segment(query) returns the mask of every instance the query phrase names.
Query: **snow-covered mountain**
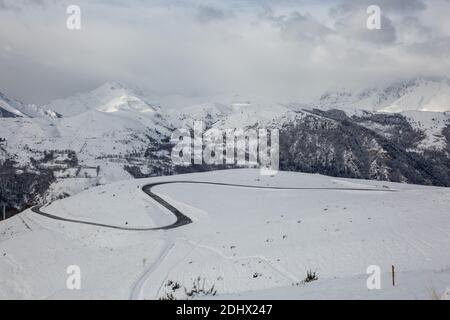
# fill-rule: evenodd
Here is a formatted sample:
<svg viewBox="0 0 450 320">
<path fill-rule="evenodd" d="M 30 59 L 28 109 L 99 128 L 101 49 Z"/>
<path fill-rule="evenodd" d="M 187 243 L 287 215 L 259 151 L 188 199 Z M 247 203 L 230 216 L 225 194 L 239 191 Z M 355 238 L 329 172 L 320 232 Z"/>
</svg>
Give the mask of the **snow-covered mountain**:
<svg viewBox="0 0 450 320">
<path fill-rule="evenodd" d="M 4 96 L 0 95 L 0 168 L 5 182 L 0 188 L 0 198 L 21 209 L 24 205 L 66 196 L 96 185 L 127 179 L 190 171 L 215 169 L 207 166 L 181 168 L 173 165 L 170 158 L 170 135 L 175 128 L 191 127 L 194 120 L 204 121 L 208 127 L 221 129 L 244 128 L 280 128 L 280 164 L 282 170 L 314 172 L 337 176 L 450 186 L 450 113 L 422 111 L 417 110 L 447 110 L 448 80 L 437 80 L 421 78 L 376 89 L 369 89 L 356 93 L 341 91 L 328 92 L 317 101 L 310 103 L 281 103 L 237 95 L 205 98 L 161 97 L 153 96 L 139 89 L 116 82 L 109 82 L 92 91 L 52 102 L 44 106 L 29 106 Z M 17 172 L 23 173 L 23 181 L 17 178 Z M 387 113 L 388 109 L 403 113 Z M 30 178 L 38 183 L 29 183 Z"/>
<path fill-rule="evenodd" d="M 25 104 L 17 100 L 8 97 L 0 92 L 0 117 L 36 117 L 34 118 L 43 117 L 56 118 L 61 116 L 59 114 L 52 110 L 32 104 Z"/>
<path fill-rule="evenodd" d="M 193 105 L 177 110 L 170 111 L 168 116 L 174 124 L 178 127 L 184 126 L 191 127 L 194 121 L 204 121 L 208 127 L 214 127 L 219 129 L 257 127 L 262 127 L 271 128 L 285 122 L 289 119 L 294 118 L 296 112 L 290 107 L 281 103 L 256 101 L 251 100 L 239 101 L 230 98 L 227 102 L 217 103 L 204 103 Z"/>
<path fill-rule="evenodd" d="M 88 111 L 96 110 L 108 113 L 120 111 L 128 111 L 142 113 L 156 112 L 157 106 L 153 105 L 149 102 L 142 91 L 136 88 L 132 88 L 121 83 L 117 82 L 108 82 L 94 90 L 86 93 L 80 93 L 66 99 L 61 99 L 53 101 L 42 108 L 54 110 L 65 117 L 75 116 Z"/>
<path fill-rule="evenodd" d="M 344 90 L 330 90 L 323 94 L 319 100 L 312 103 L 314 107 L 325 109 L 333 108 L 343 110 L 365 110 L 370 111 L 398 113 L 408 111 L 418 111 L 441 112 L 450 111 L 450 79 L 436 79 L 419 77 L 408 81 L 404 81 L 389 85 L 383 88 L 370 88 L 355 92 Z"/>
<path fill-rule="evenodd" d="M 13 99 L 9 98 L 5 95 L 0 92 L 0 117 L 24 117 L 25 115 L 20 110 L 23 106 L 23 104 Z"/>
</svg>

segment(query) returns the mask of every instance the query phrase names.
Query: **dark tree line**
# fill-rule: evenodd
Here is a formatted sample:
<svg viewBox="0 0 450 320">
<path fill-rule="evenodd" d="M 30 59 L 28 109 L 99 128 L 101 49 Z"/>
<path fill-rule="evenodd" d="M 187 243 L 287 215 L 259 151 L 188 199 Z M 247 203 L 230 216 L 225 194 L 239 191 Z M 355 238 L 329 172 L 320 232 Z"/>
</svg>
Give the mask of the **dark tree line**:
<svg viewBox="0 0 450 320">
<path fill-rule="evenodd" d="M 0 203 L 5 204 L 8 210 L 14 210 L 21 211 L 28 207 L 37 204 L 40 196 L 44 194 L 48 189 L 50 185 L 54 180 L 53 173 L 49 170 L 32 171 L 18 167 L 14 161 L 8 160 L 0 164 L 0 175 L 1 179 L 0 188 Z"/>
</svg>

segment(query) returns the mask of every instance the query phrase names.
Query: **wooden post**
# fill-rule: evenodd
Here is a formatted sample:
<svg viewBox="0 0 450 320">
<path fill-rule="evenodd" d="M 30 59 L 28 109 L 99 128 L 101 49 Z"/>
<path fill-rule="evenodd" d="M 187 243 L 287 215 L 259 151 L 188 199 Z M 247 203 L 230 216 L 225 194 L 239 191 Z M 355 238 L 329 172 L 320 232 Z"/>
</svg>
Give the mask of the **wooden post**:
<svg viewBox="0 0 450 320">
<path fill-rule="evenodd" d="M 4 203 L 3 206 L 3 220 L 6 220 L 6 208 Z"/>
<path fill-rule="evenodd" d="M 392 267 L 392 285 L 395 286 L 395 268 L 393 264 Z"/>
</svg>

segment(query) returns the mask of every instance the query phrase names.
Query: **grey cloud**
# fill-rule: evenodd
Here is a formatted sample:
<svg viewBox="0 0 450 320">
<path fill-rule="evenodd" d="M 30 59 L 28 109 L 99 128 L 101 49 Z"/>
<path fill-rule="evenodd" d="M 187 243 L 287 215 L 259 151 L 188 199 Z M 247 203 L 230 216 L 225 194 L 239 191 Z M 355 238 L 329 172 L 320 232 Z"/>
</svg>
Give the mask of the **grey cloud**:
<svg viewBox="0 0 450 320">
<path fill-rule="evenodd" d="M 16 11 L 21 10 L 28 8 L 39 7 L 44 7 L 48 5 L 56 3 L 56 1 L 54 0 L 19 0 L 21 1 L 13 0 L 0 0 L 0 10 L 12 10 Z"/>
<path fill-rule="evenodd" d="M 330 14 L 335 17 L 348 14 L 350 12 L 365 10 L 368 6 L 373 5 L 377 5 L 381 8 L 382 12 L 388 13 L 392 13 L 409 14 L 416 12 L 421 11 L 426 9 L 426 3 L 422 0 L 360 0 L 356 1 L 352 0 L 341 0 L 337 1 L 337 5 L 330 10 Z"/>
<path fill-rule="evenodd" d="M 395 43 L 397 38 L 397 31 L 391 19 L 385 15 L 381 15 L 381 30 L 369 30 L 366 26 L 367 15 L 365 11 L 362 12 L 357 12 L 353 14 L 349 14 L 344 17 L 337 19 L 335 23 L 335 27 L 337 32 L 346 39 L 369 43 L 376 45 L 389 45 Z"/>
<path fill-rule="evenodd" d="M 405 16 L 397 23 L 398 27 L 397 28 L 400 34 L 401 40 L 404 43 L 409 43 L 422 42 L 426 40 L 434 38 L 434 34 L 433 29 L 429 27 L 422 24 L 419 18 L 415 16 Z"/>
<path fill-rule="evenodd" d="M 305 40 L 314 41 L 322 39 L 332 31 L 315 19 L 308 13 L 303 14 L 297 11 L 293 11 L 288 15 L 275 16 L 272 11 L 266 11 L 265 15 L 266 19 L 267 19 L 275 23 L 275 24 L 280 30 L 283 36 L 300 41 Z"/>
<path fill-rule="evenodd" d="M 394 44 L 399 39 L 399 35 L 406 36 L 399 41 L 412 38 L 408 33 L 421 31 L 421 33 L 426 32 L 426 28 L 422 25 L 415 15 L 424 11 L 427 7 L 426 3 L 422 0 L 363 0 L 359 1 L 347 0 L 340 0 L 330 11 L 330 16 L 334 18 L 337 31 L 343 35 L 355 40 L 370 43 L 377 45 L 387 45 Z M 381 10 L 382 30 L 367 30 L 365 23 L 368 16 L 366 10 L 371 5 L 378 5 Z M 398 28 L 402 29 L 400 33 Z"/>
<path fill-rule="evenodd" d="M 450 74 L 450 38 L 448 15 L 449 1 L 383 0 L 342 1 L 288 0 L 232 0 L 228 1 L 214 0 L 77 0 L 83 11 L 82 31 L 67 31 L 65 25 L 65 10 L 61 10 L 62 3 L 71 0 L 0 0 L 0 90 L 29 102 L 40 103 L 86 90 L 109 80 L 117 80 L 135 84 L 158 94 L 207 95 L 234 93 L 262 95 L 282 101 L 313 98 L 329 86 L 363 86 L 368 82 L 423 73 L 432 64 L 433 68 L 428 74 L 439 76 Z M 370 31 L 366 28 L 366 5 L 375 3 L 382 7 L 382 30 Z M 332 17 L 328 14 L 331 7 L 335 7 Z M 18 11 L 11 15 L 10 10 L 15 7 Z M 55 1 L 55 6 L 46 6 Z"/>
<path fill-rule="evenodd" d="M 425 10 L 426 9 L 426 5 L 424 1 L 420 0 L 397 0 L 393 1 L 384 0 L 380 1 L 380 6 L 387 8 L 388 10 L 392 10 L 394 12 L 405 14 L 413 12 Z"/>
<path fill-rule="evenodd" d="M 199 21 L 203 23 L 207 23 L 212 21 L 221 20 L 225 19 L 228 15 L 225 11 L 216 7 L 211 6 L 207 5 L 201 5 L 197 8 L 197 12 L 196 17 Z"/>
<path fill-rule="evenodd" d="M 407 51 L 414 54 L 419 55 L 425 56 L 429 58 L 443 58 L 450 59 L 450 36 L 445 37 L 434 38 L 421 42 L 417 42 L 409 45 L 404 49 Z"/>
</svg>

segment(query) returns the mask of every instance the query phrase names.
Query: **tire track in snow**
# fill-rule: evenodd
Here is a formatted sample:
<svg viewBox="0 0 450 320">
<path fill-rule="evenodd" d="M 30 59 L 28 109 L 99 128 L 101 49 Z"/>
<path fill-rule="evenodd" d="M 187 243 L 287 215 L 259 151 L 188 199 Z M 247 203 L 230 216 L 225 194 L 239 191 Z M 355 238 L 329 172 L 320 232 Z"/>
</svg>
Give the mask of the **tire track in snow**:
<svg viewBox="0 0 450 320">
<path fill-rule="evenodd" d="M 143 294 L 143 286 L 146 284 L 147 280 L 150 276 L 159 266 L 168 255 L 175 246 L 175 242 L 171 242 L 166 245 L 157 258 L 155 263 L 142 274 L 131 289 L 130 300 L 141 300 L 144 298 L 142 294 Z"/>
<path fill-rule="evenodd" d="M 275 264 L 269 259 L 261 255 L 234 256 L 226 255 L 220 250 L 213 247 L 192 241 L 193 240 L 183 239 L 185 241 L 189 243 L 199 249 L 203 249 L 208 250 L 212 252 L 226 260 L 232 261 L 247 260 L 257 260 L 264 261 L 265 264 L 281 276 L 291 282 L 296 283 L 301 281 L 297 277 L 280 266 Z"/>
</svg>

